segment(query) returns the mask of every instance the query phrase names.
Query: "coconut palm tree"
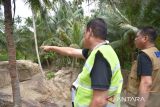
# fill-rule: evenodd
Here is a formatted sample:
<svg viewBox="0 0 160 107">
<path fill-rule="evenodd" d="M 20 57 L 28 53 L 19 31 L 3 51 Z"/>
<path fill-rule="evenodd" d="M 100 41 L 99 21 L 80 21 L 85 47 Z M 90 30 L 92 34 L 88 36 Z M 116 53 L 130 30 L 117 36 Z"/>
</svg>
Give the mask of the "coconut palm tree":
<svg viewBox="0 0 160 107">
<path fill-rule="evenodd" d="M 14 42 L 13 33 L 13 27 L 12 12 L 11 0 L 3 0 L 4 7 L 4 11 L 5 21 L 4 20 L 5 28 L 5 32 L 7 43 L 8 52 L 9 66 L 9 70 L 11 78 L 12 91 L 13 95 L 13 104 L 14 102 L 13 106 L 16 107 L 21 107 L 21 101 L 20 92 L 19 81 L 18 74 L 16 68 L 16 51 Z"/>
<path fill-rule="evenodd" d="M 50 25 L 52 29 L 52 37 L 47 40 L 44 41 L 43 44 L 51 45 L 66 46 L 70 46 L 76 48 L 80 48 L 82 46 L 81 44 L 83 32 L 83 30 L 85 23 L 86 19 L 85 21 L 83 14 L 83 10 L 81 6 L 76 6 L 74 3 L 68 2 L 64 0 L 60 0 L 57 4 L 58 5 L 53 5 L 53 8 L 52 8 L 55 14 L 51 18 Z M 57 59 L 61 59 L 62 62 L 59 63 L 63 63 L 64 60 L 62 59 L 66 59 L 65 65 L 68 65 L 68 61 L 69 63 L 70 61 L 67 60 L 68 58 L 64 57 L 66 58 L 59 58 Z M 76 59 L 72 59 L 75 60 L 72 62 L 76 62 Z M 73 66 L 76 64 L 72 63 L 72 67 Z M 70 60 L 70 57 L 69 59 Z"/>
<path fill-rule="evenodd" d="M 16 51 L 14 42 L 13 33 L 13 25 L 14 19 L 12 18 L 11 1 L 12 0 L 0 0 L 0 3 L 3 3 L 4 7 L 5 23 L 5 31 L 7 42 L 8 51 L 9 63 L 9 68 L 11 79 L 12 89 L 13 95 L 13 99 L 14 107 L 21 107 L 22 104 L 21 103 L 20 91 L 19 84 L 18 74 L 16 68 Z M 38 0 L 33 0 L 32 2 L 33 4 L 31 5 L 40 5 L 40 1 Z M 15 5 L 15 0 L 13 0 L 13 1 Z M 47 2 L 46 2 L 47 0 L 45 2 L 45 3 L 49 3 Z M 15 7 L 14 10 L 15 12 Z"/>
</svg>

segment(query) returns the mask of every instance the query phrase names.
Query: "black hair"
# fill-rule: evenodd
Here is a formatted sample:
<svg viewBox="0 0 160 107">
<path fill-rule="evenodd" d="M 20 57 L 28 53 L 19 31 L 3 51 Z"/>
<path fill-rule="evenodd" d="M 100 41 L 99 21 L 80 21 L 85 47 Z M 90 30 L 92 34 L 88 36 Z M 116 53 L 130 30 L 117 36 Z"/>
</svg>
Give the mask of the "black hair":
<svg viewBox="0 0 160 107">
<path fill-rule="evenodd" d="M 105 21 L 101 18 L 97 18 L 90 20 L 87 24 L 87 31 L 90 29 L 92 29 L 93 35 L 94 36 L 99 38 L 103 40 L 106 40 L 107 32 L 107 25 Z"/>
<path fill-rule="evenodd" d="M 150 40 L 150 42 L 153 42 L 151 43 L 155 42 L 156 38 L 157 38 L 157 34 L 156 30 L 152 27 L 151 26 L 147 26 L 139 29 L 140 34 L 142 34 L 144 36 L 148 36 Z"/>
</svg>

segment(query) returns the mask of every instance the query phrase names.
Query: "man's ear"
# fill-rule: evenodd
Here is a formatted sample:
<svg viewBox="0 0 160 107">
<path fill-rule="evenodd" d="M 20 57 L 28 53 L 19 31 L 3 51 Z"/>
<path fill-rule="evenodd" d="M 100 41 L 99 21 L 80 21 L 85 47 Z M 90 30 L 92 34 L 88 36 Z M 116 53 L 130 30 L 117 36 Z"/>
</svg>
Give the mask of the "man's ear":
<svg viewBox="0 0 160 107">
<path fill-rule="evenodd" d="M 149 41 L 149 36 L 146 35 L 144 39 L 146 40 L 144 41 Z"/>
</svg>

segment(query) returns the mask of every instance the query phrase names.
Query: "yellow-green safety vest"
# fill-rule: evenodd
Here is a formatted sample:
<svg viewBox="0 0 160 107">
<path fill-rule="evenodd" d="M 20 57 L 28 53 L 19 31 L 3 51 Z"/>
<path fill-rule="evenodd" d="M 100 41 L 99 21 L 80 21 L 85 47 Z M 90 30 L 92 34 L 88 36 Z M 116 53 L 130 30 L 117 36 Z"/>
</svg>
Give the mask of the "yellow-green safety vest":
<svg viewBox="0 0 160 107">
<path fill-rule="evenodd" d="M 81 73 L 79 74 L 77 79 L 76 82 L 77 86 L 77 90 L 74 102 L 74 107 L 89 107 L 90 102 L 91 102 L 93 91 L 93 89 L 91 87 L 91 80 L 90 75 L 94 62 L 97 51 L 100 51 L 105 59 L 107 60 L 110 65 L 112 73 L 111 83 L 109 88 L 106 94 L 106 96 L 114 96 L 114 101 L 113 99 L 114 104 L 109 102 L 108 103 L 106 107 L 120 107 L 120 101 L 119 99 L 122 88 L 123 80 L 121 72 L 120 65 L 118 58 L 115 52 L 110 45 L 102 45 L 92 51 L 86 61 Z"/>
</svg>

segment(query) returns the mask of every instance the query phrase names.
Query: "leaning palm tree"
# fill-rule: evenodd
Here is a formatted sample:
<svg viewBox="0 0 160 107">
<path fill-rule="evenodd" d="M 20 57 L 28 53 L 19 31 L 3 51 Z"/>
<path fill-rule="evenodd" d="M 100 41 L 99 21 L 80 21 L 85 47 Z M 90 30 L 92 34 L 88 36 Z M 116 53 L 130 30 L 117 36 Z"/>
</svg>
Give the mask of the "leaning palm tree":
<svg viewBox="0 0 160 107">
<path fill-rule="evenodd" d="M 7 43 L 8 52 L 9 64 L 9 70 L 11 78 L 12 91 L 13 95 L 13 104 L 14 102 L 13 106 L 16 107 L 21 107 L 21 101 L 20 92 L 19 81 L 18 74 L 16 68 L 16 51 L 14 42 L 13 33 L 13 24 L 12 15 L 11 0 L 3 0 L 4 7 L 5 23 L 4 21 L 5 27 L 5 31 Z"/>
<path fill-rule="evenodd" d="M 45 14 L 43 14 L 45 10 L 46 13 L 46 7 L 43 6 L 50 6 L 51 5 L 49 0 L 27 0 L 26 3 L 27 1 L 30 5 L 32 12 L 32 19 L 33 25 L 34 35 L 35 45 L 36 53 L 38 61 L 38 62 L 40 69 L 41 72 L 43 77 L 45 77 L 45 74 L 42 68 L 42 67 L 39 55 L 38 47 L 37 38 L 36 23 L 36 16 L 37 14 L 36 13 L 42 14 L 41 15 L 44 20 L 48 20 L 46 19 L 47 13 Z"/>
<path fill-rule="evenodd" d="M 40 60 L 38 48 L 37 37 L 36 27 L 35 18 L 35 14 L 33 9 L 32 11 L 32 15 L 33 25 L 34 33 L 35 47 L 37 56 L 38 62 L 40 69 L 41 72 L 43 77 L 45 77 L 45 74 L 42 68 L 41 61 Z"/>
</svg>

